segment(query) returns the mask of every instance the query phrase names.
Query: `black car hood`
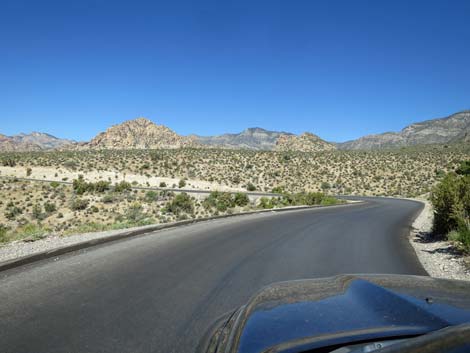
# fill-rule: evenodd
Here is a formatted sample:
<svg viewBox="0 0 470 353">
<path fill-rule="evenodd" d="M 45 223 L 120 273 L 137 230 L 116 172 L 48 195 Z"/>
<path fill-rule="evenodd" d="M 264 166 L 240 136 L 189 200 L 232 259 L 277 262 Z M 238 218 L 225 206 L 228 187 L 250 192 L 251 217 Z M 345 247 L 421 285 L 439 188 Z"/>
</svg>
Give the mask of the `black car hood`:
<svg viewBox="0 0 470 353">
<path fill-rule="evenodd" d="M 343 275 L 330 278 L 277 283 L 262 289 L 244 306 L 218 325 L 217 329 L 211 333 L 211 342 L 205 351 L 218 352 L 241 352 L 245 353 L 266 352 L 296 352 L 316 348 L 389 337 L 409 337 L 437 330 L 452 325 L 470 322 L 470 282 L 438 279 L 427 277 L 391 275 Z"/>
</svg>

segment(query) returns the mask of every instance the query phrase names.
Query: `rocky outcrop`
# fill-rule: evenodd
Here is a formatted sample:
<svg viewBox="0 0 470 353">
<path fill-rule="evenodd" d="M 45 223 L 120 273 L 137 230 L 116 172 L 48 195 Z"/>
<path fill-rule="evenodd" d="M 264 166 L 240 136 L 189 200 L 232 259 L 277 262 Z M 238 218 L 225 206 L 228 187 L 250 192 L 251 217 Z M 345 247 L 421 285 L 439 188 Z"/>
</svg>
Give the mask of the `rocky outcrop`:
<svg viewBox="0 0 470 353">
<path fill-rule="evenodd" d="M 312 152 L 316 152 L 327 151 L 336 149 L 335 145 L 331 143 L 325 141 L 318 137 L 318 136 L 311 133 L 306 132 L 300 135 L 280 135 L 276 142 L 275 150 L 280 151 L 289 151 Z"/>
<path fill-rule="evenodd" d="M 149 120 L 143 117 L 127 121 L 121 124 L 112 126 L 105 131 L 99 134 L 88 143 L 83 146 L 84 148 L 97 149 L 145 149 L 174 148 L 189 147 L 197 145 L 196 141 L 193 138 L 181 136 L 165 126 L 156 124 Z"/>
</svg>

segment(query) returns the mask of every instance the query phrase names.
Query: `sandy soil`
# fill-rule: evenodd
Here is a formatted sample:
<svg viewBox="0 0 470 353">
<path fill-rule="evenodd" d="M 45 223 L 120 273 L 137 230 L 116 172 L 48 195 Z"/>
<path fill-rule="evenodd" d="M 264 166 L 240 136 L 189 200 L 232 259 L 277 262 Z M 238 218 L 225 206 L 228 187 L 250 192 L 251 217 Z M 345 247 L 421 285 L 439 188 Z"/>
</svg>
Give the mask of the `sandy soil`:
<svg viewBox="0 0 470 353">
<path fill-rule="evenodd" d="M 137 182 L 139 186 L 159 187 L 160 183 L 163 182 L 170 188 L 174 185 L 178 186 L 180 179 L 163 177 L 152 176 L 148 177 L 144 175 L 123 173 L 116 171 L 97 171 L 97 170 L 85 172 L 80 171 L 74 172 L 63 168 L 43 167 L 32 167 L 31 175 L 27 176 L 25 167 L 12 167 L 0 166 L 0 175 L 25 178 L 53 180 L 62 181 L 66 178 L 67 182 L 77 178 L 80 174 L 84 176 L 85 180 L 95 182 L 101 180 L 107 180 L 115 183 L 124 180 L 131 183 Z M 231 187 L 213 182 L 197 180 L 186 180 L 186 184 L 185 189 L 209 190 L 228 191 L 246 191 L 246 189 L 240 187 L 238 188 Z"/>
</svg>

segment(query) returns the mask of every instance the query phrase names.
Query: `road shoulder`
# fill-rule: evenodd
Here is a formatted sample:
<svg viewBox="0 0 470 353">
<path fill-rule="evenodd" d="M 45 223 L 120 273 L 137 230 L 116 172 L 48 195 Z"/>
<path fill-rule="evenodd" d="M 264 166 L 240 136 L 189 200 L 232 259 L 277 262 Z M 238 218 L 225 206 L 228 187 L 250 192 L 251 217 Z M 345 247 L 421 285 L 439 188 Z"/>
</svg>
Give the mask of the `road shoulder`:
<svg viewBox="0 0 470 353">
<path fill-rule="evenodd" d="M 432 207 L 429 201 L 422 199 L 415 199 L 425 204 L 423 210 L 413 223 L 409 238 L 410 242 L 414 249 L 420 262 L 431 277 L 464 280 L 470 280 L 470 269 L 466 263 L 467 260 L 451 242 L 444 240 L 436 240 L 432 239 L 431 234 L 433 218 L 433 212 Z"/>
</svg>

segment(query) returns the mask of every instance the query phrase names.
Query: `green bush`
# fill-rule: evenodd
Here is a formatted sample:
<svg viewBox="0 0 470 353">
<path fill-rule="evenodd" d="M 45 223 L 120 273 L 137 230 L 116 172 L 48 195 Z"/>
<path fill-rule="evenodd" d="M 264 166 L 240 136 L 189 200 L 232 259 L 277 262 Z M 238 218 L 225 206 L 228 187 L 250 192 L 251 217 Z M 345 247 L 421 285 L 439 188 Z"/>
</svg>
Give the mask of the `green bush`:
<svg viewBox="0 0 470 353">
<path fill-rule="evenodd" d="M 5 211 L 5 216 L 8 220 L 12 220 L 16 218 L 19 215 L 23 213 L 23 210 L 20 208 L 16 206 L 11 202 L 7 205 L 7 207 Z"/>
<path fill-rule="evenodd" d="M 55 204 L 50 202 L 46 202 L 44 205 L 44 208 L 46 212 L 50 214 L 51 213 L 55 212 L 56 210 L 56 206 Z"/>
<path fill-rule="evenodd" d="M 247 190 L 251 192 L 256 190 L 256 186 L 250 182 L 247 185 Z"/>
<path fill-rule="evenodd" d="M 215 192 L 211 192 L 209 196 L 205 199 L 203 203 L 206 208 L 215 208 L 220 212 L 225 212 L 227 209 L 235 206 L 234 199 L 233 199 L 231 194 L 226 192 L 222 192 L 214 191 Z"/>
<path fill-rule="evenodd" d="M 143 212 L 143 208 L 141 204 L 137 202 L 136 202 L 132 204 L 131 204 L 129 208 L 127 209 L 126 214 L 125 216 L 127 220 L 131 222 L 136 223 L 143 220 L 143 219 L 147 218 L 146 214 Z"/>
<path fill-rule="evenodd" d="M 8 157 L 6 157 L 2 159 L 2 164 L 3 166 L 14 167 L 16 166 L 16 160 L 14 158 Z"/>
<path fill-rule="evenodd" d="M 236 193 L 234 197 L 234 204 L 237 206 L 242 207 L 248 205 L 250 201 L 248 195 L 244 193 L 238 192 L 240 193 Z"/>
<path fill-rule="evenodd" d="M 84 176 L 79 174 L 78 179 L 74 179 L 73 182 L 72 186 L 74 191 L 77 195 L 82 195 L 87 192 L 92 192 L 94 189 L 94 185 L 91 183 L 86 182 L 83 177 Z"/>
<path fill-rule="evenodd" d="M 88 200 L 84 199 L 76 198 L 72 200 L 70 204 L 70 208 L 75 211 L 81 210 L 85 210 L 88 206 Z"/>
<path fill-rule="evenodd" d="M 458 198 L 458 194 L 457 190 L 459 179 L 457 175 L 452 173 L 445 176 L 441 182 L 432 190 L 431 196 L 431 200 L 434 210 L 433 233 L 437 235 L 444 235 L 457 228 L 457 223 L 453 213 L 456 202 Z"/>
<path fill-rule="evenodd" d="M 431 195 L 431 202 L 434 208 L 434 212 L 433 231 L 434 235 L 446 236 L 450 240 L 458 241 L 467 252 L 470 252 L 470 185 L 469 162 L 462 162 L 456 171 L 457 173 L 448 173 L 439 184 L 433 188 Z"/>
<path fill-rule="evenodd" d="M 260 208 L 265 209 L 270 209 L 274 207 L 274 205 L 272 203 L 270 198 L 266 197 L 261 197 L 259 200 L 259 204 L 258 204 Z"/>
<path fill-rule="evenodd" d="M 169 202 L 167 208 L 166 206 L 167 211 L 172 213 L 178 216 L 179 215 L 183 213 L 193 213 L 194 209 L 194 205 L 193 201 L 190 196 L 186 193 L 182 193 L 178 194 Z"/>
<path fill-rule="evenodd" d="M 110 189 L 110 182 L 106 181 L 99 181 L 94 184 L 94 190 L 97 192 L 102 193 Z"/>
<path fill-rule="evenodd" d="M 41 220 L 42 220 L 46 217 L 44 213 L 42 211 L 42 206 L 39 204 L 35 204 L 32 209 L 32 214 L 34 219 Z"/>
<path fill-rule="evenodd" d="M 159 185 L 159 187 L 163 188 L 167 186 L 165 182 L 160 182 Z"/>
<path fill-rule="evenodd" d="M 9 240 L 8 233 L 8 227 L 2 224 L 0 224 L 0 243 L 4 243 L 8 241 Z"/>
<path fill-rule="evenodd" d="M 121 181 L 115 185 L 114 190 L 115 192 L 119 192 L 130 191 L 131 189 L 131 184 L 125 181 Z"/>
<path fill-rule="evenodd" d="M 456 169 L 456 173 L 460 175 L 470 175 L 470 161 L 465 161 L 461 162 L 459 167 Z"/>
<path fill-rule="evenodd" d="M 178 184 L 178 187 L 181 188 L 185 187 L 186 185 L 186 181 L 183 179 L 181 179 Z"/>
<path fill-rule="evenodd" d="M 110 193 L 102 197 L 101 201 L 104 203 L 112 203 L 115 201 L 115 197 L 114 194 Z"/>
<path fill-rule="evenodd" d="M 148 202 L 154 202 L 158 200 L 158 193 L 154 191 L 147 191 L 145 195 L 145 200 Z"/>
</svg>

